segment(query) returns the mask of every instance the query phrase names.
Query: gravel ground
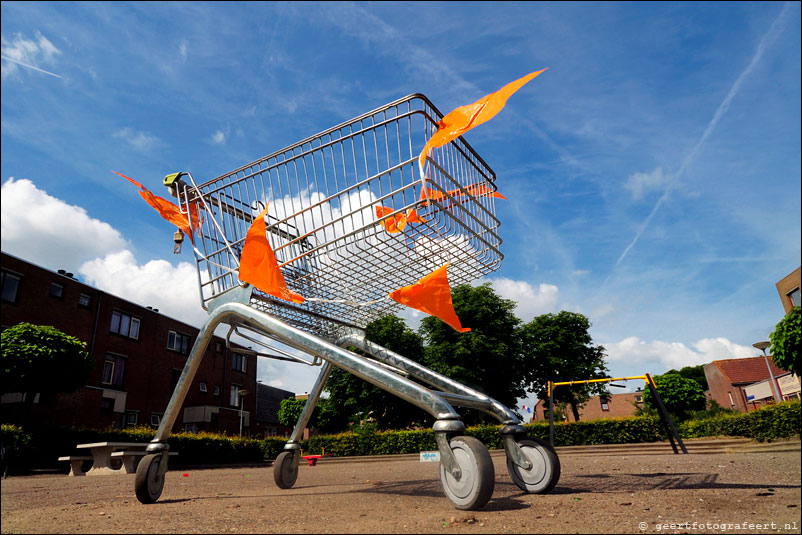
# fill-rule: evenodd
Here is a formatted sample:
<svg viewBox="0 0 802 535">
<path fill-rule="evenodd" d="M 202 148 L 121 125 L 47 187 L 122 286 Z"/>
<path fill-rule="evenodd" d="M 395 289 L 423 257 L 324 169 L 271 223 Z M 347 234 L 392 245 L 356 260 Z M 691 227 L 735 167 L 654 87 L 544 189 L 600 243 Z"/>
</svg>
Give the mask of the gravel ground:
<svg viewBox="0 0 802 535">
<path fill-rule="evenodd" d="M 164 492 L 157 504 L 141 505 L 134 496 L 134 475 L 71 478 L 63 475 L 14 477 L 2 481 L 2 533 L 503 533 L 800 533 L 800 457 L 798 452 L 720 454 L 561 456 L 562 476 L 557 486 L 547 495 L 522 494 L 509 477 L 503 455 L 493 455 L 496 474 L 494 495 L 480 512 L 456 511 L 443 493 L 436 464 L 407 459 L 378 462 L 321 462 L 316 466 L 301 465 L 295 488 L 281 491 L 273 482 L 272 467 L 168 471 Z"/>
</svg>

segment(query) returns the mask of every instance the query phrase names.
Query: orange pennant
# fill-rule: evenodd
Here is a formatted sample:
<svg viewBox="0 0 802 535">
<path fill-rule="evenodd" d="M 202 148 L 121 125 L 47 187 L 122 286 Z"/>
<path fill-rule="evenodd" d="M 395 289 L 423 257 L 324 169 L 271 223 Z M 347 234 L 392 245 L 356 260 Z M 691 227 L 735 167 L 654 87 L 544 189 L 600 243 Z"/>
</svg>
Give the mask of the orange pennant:
<svg viewBox="0 0 802 535">
<path fill-rule="evenodd" d="M 192 227 L 186 214 L 182 213 L 179 207 L 173 203 L 161 197 L 154 195 L 140 183 L 120 173 L 113 171 L 116 174 L 126 179 L 140 189 L 139 193 L 142 198 L 161 215 L 162 218 L 172 223 L 188 236 L 194 245 L 194 240 L 192 230 L 198 228 L 200 224 L 197 204 L 193 202 L 190 208 L 192 215 Z"/>
<path fill-rule="evenodd" d="M 450 196 L 454 197 L 459 196 L 464 196 L 463 190 L 458 188 L 453 190 L 450 190 L 445 193 L 426 187 L 424 187 L 419 198 L 419 202 L 426 200 L 441 202 Z M 474 196 L 483 196 L 487 195 L 506 200 L 506 197 L 491 188 L 486 184 L 474 184 L 465 187 L 465 191 Z"/>
<path fill-rule="evenodd" d="M 377 218 L 384 229 L 389 233 L 393 234 L 403 231 L 407 224 L 419 224 L 427 222 L 420 217 L 416 210 L 412 208 L 407 209 L 406 214 L 399 213 L 388 216 L 394 211 L 391 207 L 377 206 L 375 208 Z"/>
<path fill-rule="evenodd" d="M 287 287 L 286 282 L 280 270 L 274 253 L 266 237 L 266 231 L 264 218 L 267 212 L 267 208 L 255 218 L 247 232 L 240 260 L 239 279 L 252 285 L 264 292 L 278 298 L 300 304 L 304 302 L 304 298 Z"/>
<path fill-rule="evenodd" d="M 422 278 L 415 284 L 400 288 L 390 293 L 389 297 L 399 303 L 439 318 L 457 331 L 463 333 L 472 329 L 462 327 L 459 319 L 454 310 L 447 275 L 447 263 L 436 270 Z"/>
<path fill-rule="evenodd" d="M 525 84 L 546 70 L 546 68 L 527 75 L 506 85 L 497 91 L 482 98 L 474 103 L 456 108 L 441 119 L 438 123 L 438 129 L 425 145 L 419 157 L 419 167 L 422 178 L 425 159 L 430 149 L 440 147 L 462 135 L 472 128 L 491 119 L 503 109 L 509 97 Z"/>
</svg>

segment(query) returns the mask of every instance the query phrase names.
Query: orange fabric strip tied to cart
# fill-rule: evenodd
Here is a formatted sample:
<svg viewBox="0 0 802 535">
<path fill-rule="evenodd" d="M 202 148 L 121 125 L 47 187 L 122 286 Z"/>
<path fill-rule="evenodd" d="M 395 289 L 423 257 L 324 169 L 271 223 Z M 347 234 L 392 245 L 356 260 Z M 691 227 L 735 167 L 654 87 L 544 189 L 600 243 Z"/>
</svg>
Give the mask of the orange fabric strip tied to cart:
<svg viewBox="0 0 802 535">
<path fill-rule="evenodd" d="M 304 302 L 304 297 L 290 290 L 279 268 L 275 255 L 266 237 L 265 216 L 269 207 L 267 208 L 255 218 L 247 232 L 241 256 L 239 270 L 239 279 L 250 284 L 268 294 L 278 298 L 300 304 Z"/>
<path fill-rule="evenodd" d="M 401 213 L 390 215 L 394 210 L 392 208 L 383 206 L 375 206 L 376 216 L 379 220 L 381 225 L 388 233 L 393 234 L 403 231 L 408 223 L 417 224 L 427 222 L 419 216 L 416 210 L 412 208 L 408 209 L 405 214 Z"/>
<path fill-rule="evenodd" d="M 470 328 L 463 328 L 457 315 L 453 308 L 450 288 L 447 276 L 447 263 L 436 270 L 420 279 L 417 283 L 400 288 L 390 293 L 389 297 L 399 303 L 437 317 L 456 330 L 462 333 L 470 331 Z"/>
<path fill-rule="evenodd" d="M 425 182 L 424 167 L 425 159 L 430 149 L 440 147 L 462 135 L 474 127 L 491 119 L 503 109 L 509 97 L 528 82 L 546 70 L 546 68 L 527 75 L 506 85 L 497 91 L 486 96 L 471 104 L 456 108 L 441 119 L 438 123 L 438 129 L 425 145 L 419 156 L 419 168 L 421 176 Z M 422 193 L 422 200 L 427 191 L 425 184 Z"/>
<path fill-rule="evenodd" d="M 193 232 L 193 225 L 196 229 L 200 224 L 197 207 L 194 203 L 191 207 L 193 224 L 191 227 L 189 219 L 186 214 L 182 213 L 179 207 L 173 203 L 161 197 L 154 195 L 140 183 L 120 173 L 114 171 L 114 173 L 126 179 L 139 188 L 139 195 L 166 220 L 172 223 L 177 227 L 194 243 Z"/>
</svg>

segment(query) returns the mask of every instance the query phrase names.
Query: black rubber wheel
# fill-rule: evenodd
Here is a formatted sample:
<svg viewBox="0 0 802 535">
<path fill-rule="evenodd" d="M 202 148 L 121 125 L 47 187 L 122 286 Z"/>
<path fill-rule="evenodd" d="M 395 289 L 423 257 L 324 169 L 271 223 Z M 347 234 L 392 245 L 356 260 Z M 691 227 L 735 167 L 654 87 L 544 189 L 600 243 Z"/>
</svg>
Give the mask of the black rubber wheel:
<svg viewBox="0 0 802 535">
<path fill-rule="evenodd" d="M 274 481 L 279 488 L 286 489 L 292 488 L 297 479 L 298 473 L 298 466 L 299 460 L 294 451 L 285 451 L 279 454 L 274 464 Z"/>
<path fill-rule="evenodd" d="M 493 463 L 487 448 L 478 440 L 471 437 L 459 436 L 452 439 L 449 443 L 461 471 L 461 476 L 458 481 L 446 470 L 441 461 L 440 470 L 440 478 L 446 495 L 456 508 L 462 510 L 475 510 L 484 506 L 489 500 L 493 493 L 495 482 L 495 473 Z"/>
<path fill-rule="evenodd" d="M 162 453 L 148 454 L 141 460 L 137 468 L 135 479 L 135 489 L 136 495 L 139 501 L 144 504 L 148 504 L 156 502 L 161 495 L 164 485 L 164 477 L 158 474 L 162 458 Z"/>
<path fill-rule="evenodd" d="M 546 494 L 558 483 L 561 471 L 559 459 L 556 453 L 549 444 L 539 439 L 526 436 L 517 441 L 525 457 L 532 465 L 531 469 L 525 470 L 517 465 L 508 457 L 507 462 L 508 471 L 515 484 L 522 490 L 531 494 Z"/>
</svg>

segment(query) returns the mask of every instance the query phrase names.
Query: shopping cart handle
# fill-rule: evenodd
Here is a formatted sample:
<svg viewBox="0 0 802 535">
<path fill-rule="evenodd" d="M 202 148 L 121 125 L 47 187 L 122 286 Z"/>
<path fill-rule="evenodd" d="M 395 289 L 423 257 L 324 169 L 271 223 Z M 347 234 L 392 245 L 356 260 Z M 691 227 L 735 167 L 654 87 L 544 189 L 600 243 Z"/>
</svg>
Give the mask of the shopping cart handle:
<svg viewBox="0 0 802 535">
<path fill-rule="evenodd" d="M 182 175 L 187 174 L 182 172 L 180 172 L 171 174 L 165 176 L 163 180 L 163 185 L 168 187 L 173 185 L 177 180 L 179 180 Z"/>
</svg>

